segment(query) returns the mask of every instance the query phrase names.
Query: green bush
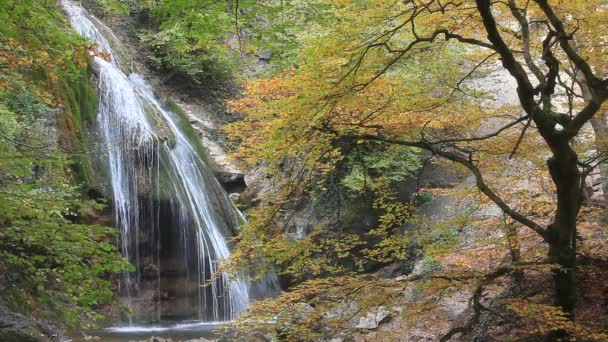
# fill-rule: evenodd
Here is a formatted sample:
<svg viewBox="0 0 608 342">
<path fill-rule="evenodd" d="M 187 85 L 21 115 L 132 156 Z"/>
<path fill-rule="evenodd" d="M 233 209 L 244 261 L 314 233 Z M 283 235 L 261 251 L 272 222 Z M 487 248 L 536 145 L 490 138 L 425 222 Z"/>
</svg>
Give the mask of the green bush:
<svg viewBox="0 0 608 342">
<path fill-rule="evenodd" d="M 343 185 L 355 193 L 359 193 L 370 189 L 374 189 L 378 184 L 383 184 L 396 185 L 414 174 L 420 168 L 420 162 L 417 150 L 408 146 L 389 145 L 378 142 L 364 142 L 366 143 L 356 145 L 354 149 L 347 155 L 347 162 L 348 172 L 342 180 Z"/>
<path fill-rule="evenodd" d="M 154 68 L 164 72 L 171 72 L 191 80 L 196 83 L 202 83 L 209 80 L 224 81 L 231 78 L 236 65 L 237 53 L 229 48 L 224 42 L 233 28 L 232 18 L 228 2 L 207 0 L 199 1 L 184 0 L 170 1 L 165 0 L 153 3 L 144 3 L 145 9 L 149 13 L 152 20 L 151 29 L 139 33 L 140 41 L 147 47 L 151 54 L 148 58 Z"/>
<path fill-rule="evenodd" d="M 426 256 L 422 259 L 421 263 L 421 267 L 420 274 L 423 275 L 429 275 L 440 272 L 442 270 L 442 266 L 437 260 L 430 256 Z"/>
<path fill-rule="evenodd" d="M 67 153 L 64 144 L 71 143 L 69 147 L 79 147 L 77 140 L 83 121 L 89 119 L 95 107 L 92 91 L 86 75 L 89 58 L 84 40 L 71 32 L 55 1 L 0 1 L 0 300 L 15 310 L 39 317 L 45 316 L 83 327 L 94 324 L 99 317 L 94 312 L 100 304 L 108 303 L 115 298 L 111 274 L 132 268 L 114 247 L 115 229 L 93 224 L 82 224 L 79 213 L 99 210 L 104 205 L 83 198 L 81 188 L 73 184 L 74 178 L 71 174 L 73 164 L 83 161 L 82 154 Z"/>
<path fill-rule="evenodd" d="M 158 32 L 144 32 L 139 34 L 140 41 L 149 50 L 151 54 L 148 58 L 153 68 L 163 72 L 174 73 L 191 80 L 196 83 L 204 82 L 210 80 L 222 81 L 229 80 L 235 67 L 235 59 L 232 52 L 225 47 L 219 44 L 209 44 L 205 49 L 188 43 L 189 39 L 185 38 L 175 27 L 167 30 L 162 30 Z"/>
<path fill-rule="evenodd" d="M 79 188 L 65 183 L 65 172 L 71 162 L 69 156 L 54 149 L 53 140 L 48 138 L 49 123 L 35 116 L 42 112 L 27 112 L 45 108 L 29 94 L 18 97 L 23 101 L 14 102 L 10 95 L 0 92 L 0 130 L 4 142 L 0 148 L 0 267 L 4 276 L 0 284 L 0 296 L 19 311 L 37 310 L 39 314 L 47 310 L 52 317 L 59 318 L 58 311 L 69 324 L 77 324 L 81 314 L 89 316 L 88 323 L 94 322 L 96 316 L 93 312 L 97 305 L 110 302 L 114 297 L 110 274 L 130 268 L 129 264 L 120 256 L 112 242 L 117 230 L 97 225 L 76 224 L 79 211 L 99 210 L 103 204 L 81 199 Z M 6 103 L 10 103 L 13 110 L 8 109 Z"/>
</svg>

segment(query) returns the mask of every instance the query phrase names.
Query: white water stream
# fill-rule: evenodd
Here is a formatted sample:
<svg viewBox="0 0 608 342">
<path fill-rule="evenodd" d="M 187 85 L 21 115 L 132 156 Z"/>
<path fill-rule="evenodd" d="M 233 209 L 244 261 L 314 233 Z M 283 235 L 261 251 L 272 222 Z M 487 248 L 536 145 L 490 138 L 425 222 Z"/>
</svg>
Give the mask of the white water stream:
<svg viewBox="0 0 608 342">
<path fill-rule="evenodd" d="M 130 324 L 149 322 L 151 317 L 160 322 L 164 313 L 160 302 L 163 295 L 161 273 L 173 271 L 162 264 L 169 243 L 161 237 L 169 234 L 179 236 L 179 249 L 170 264 L 176 269 L 185 270 L 184 284 L 194 283 L 188 303 L 196 308 L 195 318 L 205 323 L 232 319 L 249 306 L 249 283 L 245 277 L 235 278 L 225 273 L 217 273 L 217 261 L 230 255 L 226 238 L 243 219 L 211 172 L 194 144 L 185 133 L 179 117 L 169 110 L 140 75 L 132 73 L 118 40 L 106 26 L 89 14 L 79 5 L 69 0 L 61 0 L 74 29 L 97 45 L 99 50 L 111 56 L 111 62 L 94 56 L 94 65 L 99 81 L 99 108 L 97 118 L 97 130 L 105 150 L 105 162 L 113 196 L 115 220 L 120 230 L 120 245 L 123 255 L 136 266 L 136 271 L 123 273 L 121 291 L 130 312 Z M 154 314 L 143 312 L 138 319 L 138 311 L 149 311 L 150 306 L 139 305 L 146 300 L 155 303 Z M 162 223 L 161 216 L 169 216 L 171 231 L 167 233 L 166 223 Z M 170 203 L 170 209 L 160 209 L 160 202 Z M 276 278 L 272 282 L 276 288 Z"/>
</svg>

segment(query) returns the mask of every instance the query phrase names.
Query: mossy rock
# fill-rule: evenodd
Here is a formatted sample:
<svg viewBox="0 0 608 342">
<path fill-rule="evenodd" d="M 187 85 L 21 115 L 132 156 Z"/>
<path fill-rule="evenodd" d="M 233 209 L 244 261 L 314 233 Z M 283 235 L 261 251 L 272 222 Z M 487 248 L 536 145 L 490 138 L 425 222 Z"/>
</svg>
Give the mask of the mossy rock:
<svg viewBox="0 0 608 342">
<path fill-rule="evenodd" d="M 178 119 L 178 123 L 182 131 L 185 135 L 187 140 L 196 148 L 199 155 L 209 166 L 210 161 L 208 153 L 204 146 L 202 144 L 200 138 L 192 126 L 188 118 L 188 114 L 182 110 L 182 108 L 173 101 L 167 101 L 167 105 L 170 110 L 175 114 Z"/>
<path fill-rule="evenodd" d="M 157 109 L 150 105 L 144 101 L 146 113 L 150 122 L 153 126 L 156 134 L 159 140 L 166 142 L 171 146 L 175 146 L 175 136 L 162 115 Z"/>
<path fill-rule="evenodd" d="M 64 110 L 58 118 L 58 122 L 60 145 L 65 149 L 74 153 L 74 162 L 72 166 L 76 181 L 91 184 L 93 178 L 92 173 L 93 172 L 89 161 L 90 156 L 85 152 L 91 147 L 87 143 L 87 135 L 94 123 L 98 106 L 98 101 L 97 92 L 92 77 L 92 73 L 89 67 L 83 67 L 79 76 L 74 79 L 64 79 L 61 83 L 61 93 L 63 98 Z"/>
</svg>

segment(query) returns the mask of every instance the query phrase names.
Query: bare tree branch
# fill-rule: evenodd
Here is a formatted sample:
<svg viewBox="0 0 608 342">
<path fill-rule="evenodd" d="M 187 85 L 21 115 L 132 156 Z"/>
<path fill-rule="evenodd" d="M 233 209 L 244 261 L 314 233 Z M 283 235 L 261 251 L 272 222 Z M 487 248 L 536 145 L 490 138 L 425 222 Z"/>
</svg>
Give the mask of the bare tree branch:
<svg viewBox="0 0 608 342">
<path fill-rule="evenodd" d="M 515 79 L 518 85 L 517 91 L 520 102 L 524 110 L 531 116 L 537 114 L 537 106 L 534 100 L 534 95 L 536 91 L 529 79 L 527 73 L 520 63 L 514 57 L 512 49 L 508 46 L 499 33 L 497 24 L 491 10 L 491 4 L 489 0 L 476 0 L 478 11 L 480 13 L 484 27 L 487 33 L 488 39 L 492 44 L 501 57 L 502 63 L 505 68 Z"/>
<path fill-rule="evenodd" d="M 573 37 L 573 33 L 567 33 L 561 20 L 557 16 L 550 5 L 549 5 L 547 0 L 534 0 L 545 14 L 556 31 L 557 33 L 557 38 L 563 51 L 567 54 L 568 57 L 584 75 L 587 80 L 592 86 L 594 88 L 601 86 L 602 81 L 594 74 L 591 67 L 584 58 L 582 58 L 569 42 Z"/>
<path fill-rule="evenodd" d="M 542 87 L 545 82 L 544 76 L 540 68 L 536 64 L 533 59 L 530 52 L 530 43 L 529 24 L 526 18 L 526 13 L 521 13 L 519 9 L 516 7 L 515 0 L 509 0 L 508 7 L 510 8 L 511 12 L 520 25 L 522 33 L 522 50 L 525 61 L 528 67 L 535 76 L 539 82 Z"/>
</svg>

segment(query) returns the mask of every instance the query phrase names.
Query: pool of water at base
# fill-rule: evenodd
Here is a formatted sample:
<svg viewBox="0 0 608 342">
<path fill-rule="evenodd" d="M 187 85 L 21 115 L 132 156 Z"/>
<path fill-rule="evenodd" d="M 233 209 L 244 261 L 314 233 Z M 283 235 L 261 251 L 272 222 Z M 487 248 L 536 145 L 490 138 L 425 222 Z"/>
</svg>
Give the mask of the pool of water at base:
<svg viewBox="0 0 608 342">
<path fill-rule="evenodd" d="M 220 323 L 216 323 L 192 321 L 188 321 L 167 325 L 140 325 L 112 327 L 93 331 L 86 332 L 86 334 L 74 335 L 70 338 L 72 342 L 88 342 L 92 341 L 113 342 L 148 341 L 153 337 L 160 337 L 164 339 L 170 339 L 174 342 L 178 342 L 201 338 L 210 339 L 218 338 L 214 331 Z"/>
</svg>

